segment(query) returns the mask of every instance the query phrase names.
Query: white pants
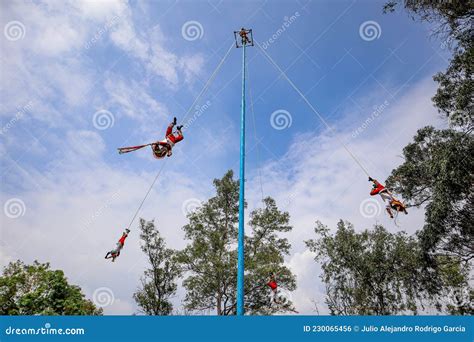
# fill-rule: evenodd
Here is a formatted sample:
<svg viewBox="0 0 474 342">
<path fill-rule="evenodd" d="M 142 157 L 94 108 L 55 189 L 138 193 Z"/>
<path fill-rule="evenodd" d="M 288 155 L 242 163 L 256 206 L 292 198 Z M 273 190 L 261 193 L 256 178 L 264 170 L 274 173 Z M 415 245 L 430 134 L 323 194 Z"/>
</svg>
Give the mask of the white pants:
<svg viewBox="0 0 474 342">
<path fill-rule="evenodd" d="M 384 192 L 380 192 L 379 194 L 383 200 L 384 202 L 388 202 L 387 205 L 387 207 L 390 207 L 390 202 L 391 202 L 393 198 L 391 194 L 387 191 L 382 191 Z"/>
<path fill-rule="evenodd" d="M 123 245 L 119 243 L 117 243 L 117 247 L 109 253 L 114 254 L 116 255 L 119 254 L 121 250 L 123 247 Z"/>
</svg>

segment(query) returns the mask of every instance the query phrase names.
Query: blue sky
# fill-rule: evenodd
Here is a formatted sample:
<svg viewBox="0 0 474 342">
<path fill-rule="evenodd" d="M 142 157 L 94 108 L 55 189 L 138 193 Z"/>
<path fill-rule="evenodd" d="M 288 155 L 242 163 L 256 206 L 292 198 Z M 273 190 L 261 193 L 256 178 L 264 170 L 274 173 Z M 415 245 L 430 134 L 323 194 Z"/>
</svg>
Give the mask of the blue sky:
<svg viewBox="0 0 474 342">
<path fill-rule="evenodd" d="M 430 27 L 412 21 L 404 11 L 382 15 L 383 1 L 111 1 L 67 1 L 3 2 L 1 14 L 2 103 L 0 110 L 2 133 L 0 139 L 2 221 L 1 248 L 2 265 L 13 259 L 51 261 L 54 267 L 61 268 L 92 297 L 97 288 L 112 288 L 115 303 L 105 308 L 107 313 L 131 313 L 136 311 L 131 295 L 145 266 L 136 236 L 130 238 L 120 266 L 103 263 L 102 254 L 111 247 L 129 221 L 162 162 L 153 159 L 148 148 L 126 155 L 117 155 L 116 147 L 145 143 L 160 139 L 173 115 L 181 119 L 233 42 L 233 31 L 243 26 L 252 28 L 257 40 L 332 127 L 329 131 L 256 46 L 248 49 L 247 137 L 247 189 L 250 210 L 259 205 L 261 181 L 265 195 L 274 196 L 281 207 L 289 211 L 295 228 L 290 238 L 294 249 L 286 261 L 298 276 L 299 290 L 293 295 L 300 312 L 312 313 L 311 299 L 316 299 L 324 312 L 324 288 L 317 277 L 320 271 L 302 242 L 311 237 L 315 219 L 333 226 L 340 217 L 355 223 L 358 230 L 368 228 L 378 221 L 394 231 L 401 229 L 412 232 L 422 227 L 423 209 L 415 210 L 397 227 L 385 217 L 380 203 L 368 198 L 367 178 L 338 143 L 344 141 L 374 177 L 384 180 L 401 161 L 400 152 L 420 126 L 443 125 L 430 101 L 436 89 L 431 76 L 446 67 L 449 54 L 441 41 L 430 36 Z M 210 87 L 190 113 L 196 118 L 185 132 L 185 140 L 176 147 L 141 214 L 148 219 L 156 219 L 171 248 L 184 247 L 181 226 L 187 222 L 183 211 L 212 195 L 212 180 L 231 168 L 238 170 L 241 69 L 241 50 L 233 49 Z M 275 129 L 272 114 L 285 116 L 292 124 Z M 375 214 L 363 215 L 367 203 L 375 208 Z M 129 282 L 120 282 L 125 268 Z M 184 292 L 178 290 L 177 305 Z M 254 114 L 249 107 L 253 98 Z"/>
</svg>

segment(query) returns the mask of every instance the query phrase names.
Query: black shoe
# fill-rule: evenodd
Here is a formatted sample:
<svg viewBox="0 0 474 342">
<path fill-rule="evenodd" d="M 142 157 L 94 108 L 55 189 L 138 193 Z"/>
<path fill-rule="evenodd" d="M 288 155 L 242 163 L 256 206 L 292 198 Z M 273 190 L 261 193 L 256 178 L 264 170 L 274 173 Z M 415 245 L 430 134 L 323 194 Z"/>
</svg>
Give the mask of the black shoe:
<svg viewBox="0 0 474 342">
<path fill-rule="evenodd" d="M 179 125 L 181 126 L 177 126 L 177 130 L 181 131 L 180 130 L 182 129 L 183 125 Z"/>
</svg>

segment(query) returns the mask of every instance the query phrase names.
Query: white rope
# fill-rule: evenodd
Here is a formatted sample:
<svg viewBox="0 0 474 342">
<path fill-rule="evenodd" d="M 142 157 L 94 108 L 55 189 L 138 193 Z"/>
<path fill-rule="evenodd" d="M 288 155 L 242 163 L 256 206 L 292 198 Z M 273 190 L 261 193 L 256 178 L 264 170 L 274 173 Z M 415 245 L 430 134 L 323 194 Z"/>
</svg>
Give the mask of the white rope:
<svg viewBox="0 0 474 342">
<path fill-rule="evenodd" d="M 136 211 L 128 227 L 129 230 L 131 226 L 136 218 L 144 203 L 147 198 L 153 187 L 160 175 L 166 164 L 167 160 L 165 160 L 162 165 L 154 179 L 147 191 L 144 198 L 143 199 Z"/>
<path fill-rule="evenodd" d="M 281 74 L 289 83 L 293 88 L 301 97 L 321 121 L 330 131 L 334 133 L 336 139 L 367 176 L 370 176 L 368 172 L 362 164 L 358 159 L 349 149 L 337 136 L 335 131 L 327 122 L 322 116 L 314 107 L 299 89 L 291 80 L 286 74 L 261 46 L 258 42 L 254 40 L 257 45 L 270 62 Z"/>
<path fill-rule="evenodd" d="M 262 203 L 264 202 L 264 194 L 262 178 L 260 166 L 261 165 L 260 150 L 260 143 L 258 139 L 256 121 L 255 119 L 254 106 L 250 83 L 250 81 L 248 82 L 249 86 L 248 88 L 249 90 L 250 104 L 251 110 L 254 129 L 254 136 L 257 146 L 257 159 L 258 163 L 257 166 L 259 178 L 261 195 Z M 250 73 L 247 64 L 247 80 L 249 80 L 249 75 Z"/>
<path fill-rule="evenodd" d="M 194 107 L 202 96 L 207 90 L 210 86 L 215 77 L 227 58 L 230 53 L 230 52 L 234 46 L 233 42 L 222 59 L 216 68 L 207 81 L 205 85 L 185 114 L 182 120 L 184 122 L 185 120 L 194 108 Z"/>
</svg>

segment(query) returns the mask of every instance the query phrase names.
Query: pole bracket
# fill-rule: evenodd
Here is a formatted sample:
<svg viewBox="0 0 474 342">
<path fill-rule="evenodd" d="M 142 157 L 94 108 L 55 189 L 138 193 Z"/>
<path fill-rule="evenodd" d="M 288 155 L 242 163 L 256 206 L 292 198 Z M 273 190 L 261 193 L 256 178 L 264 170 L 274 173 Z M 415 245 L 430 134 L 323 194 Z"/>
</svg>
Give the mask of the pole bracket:
<svg viewBox="0 0 474 342">
<path fill-rule="evenodd" d="M 253 34 L 252 29 L 248 29 L 242 28 L 238 31 L 234 31 L 234 36 L 235 40 L 236 48 L 242 48 L 244 45 L 249 46 L 254 46 Z"/>
</svg>

